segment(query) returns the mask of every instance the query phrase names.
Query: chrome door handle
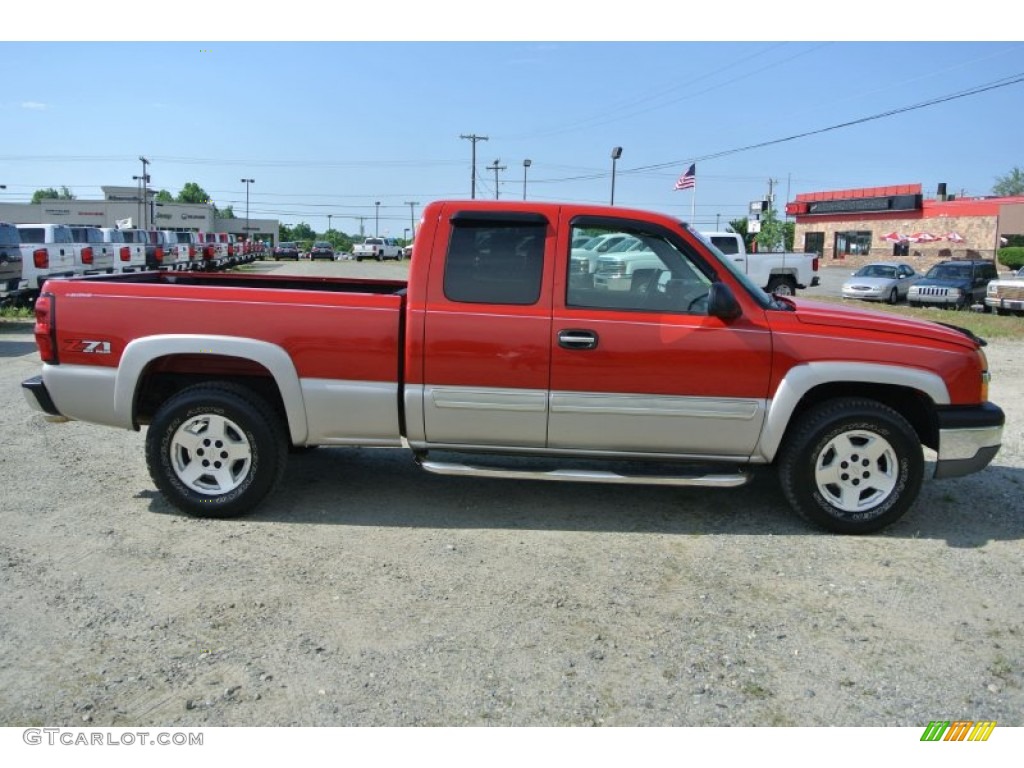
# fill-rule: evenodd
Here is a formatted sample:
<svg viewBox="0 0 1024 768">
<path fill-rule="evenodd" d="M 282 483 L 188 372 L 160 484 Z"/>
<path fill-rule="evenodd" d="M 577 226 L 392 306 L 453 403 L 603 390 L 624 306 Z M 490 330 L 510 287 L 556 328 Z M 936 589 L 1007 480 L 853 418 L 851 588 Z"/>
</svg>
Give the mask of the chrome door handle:
<svg viewBox="0 0 1024 768">
<path fill-rule="evenodd" d="M 588 330 L 572 329 L 563 330 L 558 333 L 558 340 L 559 346 L 565 349 L 576 350 L 583 350 L 596 348 L 598 344 L 598 337 L 596 333 Z"/>
</svg>

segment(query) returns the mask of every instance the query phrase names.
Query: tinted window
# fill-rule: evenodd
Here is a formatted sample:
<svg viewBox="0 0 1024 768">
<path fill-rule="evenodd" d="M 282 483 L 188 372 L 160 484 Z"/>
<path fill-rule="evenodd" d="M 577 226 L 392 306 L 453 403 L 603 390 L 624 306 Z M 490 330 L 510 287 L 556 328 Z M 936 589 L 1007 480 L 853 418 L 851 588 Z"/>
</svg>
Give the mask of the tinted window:
<svg viewBox="0 0 1024 768">
<path fill-rule="evenodd" d="M 0 245 L 19 245 L 21 241 L 17 228 L 10 226 L 2 226 L 0 229 Z"/>
<path fill-rule="evenodd" d="M 724 255 L 734 255 L 739 253 L 739 246 L 736 238 L 726 237 L 718 237 L 712 236 L 710 240 Z"/>
<path fill-rule="evenodd" d="M 41 244 L 45 242 L 45 231 L 43 228 L 29 227 L 19 227 L 20 238 L 23 243 Z"/>
<path fill-rule="evenodd" d="M 527 305 L 536 303 L 540 296 L 544 259 L 544 242 L 546 228 L 545 224 L 473 221 L 462 223 L 453 222 L 445 269 L 444 292 L 449 300 L 461 302 Z"/>
</svg>

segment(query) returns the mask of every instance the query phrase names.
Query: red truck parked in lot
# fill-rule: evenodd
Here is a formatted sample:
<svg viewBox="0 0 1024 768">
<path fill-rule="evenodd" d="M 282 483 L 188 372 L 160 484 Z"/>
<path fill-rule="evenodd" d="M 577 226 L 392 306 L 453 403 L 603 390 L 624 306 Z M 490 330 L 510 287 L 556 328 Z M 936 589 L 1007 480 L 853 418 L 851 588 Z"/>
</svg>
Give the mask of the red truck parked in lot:
<svg viewBox="0 0 1024 768">
<path fill-rule="evenodd" d="M 746 483 L 753 465 L 775 465 L 787 499 L 802 517 L 833 532 L 862 533 L 882 528 L 902 516 L 917 496 L 925 468 L 922 444 L 936 450 L 935 476 L 952 477 L 982 470 L 1002 443 L 1003 411 L 986 400 L 989 374 L 981 340 L 958 328 L 764 293 L 693 229 L 666 215 L 602 206 L 449 200 L 428 205 L 423 215 L 408 281 L 262 275 L 148 273 L 48 281 L 34 308 L 43 372 L 22 385 L 29 403 L 55 420 L 69 418 L 132 429 L 147 425 L 146 459 L 155 484 L 176 506 L 199 516 L 230 516 L 248 511 L 266 498 L 283 474 L 290 446 L 408 446 L 424 469 L 449 475 L 725 487 Z M 643 241 L 643 262 L 616 291 L 577 278 L 570 265 L 571 244 L 578 236 L 622 232 Z"/>
</svg>

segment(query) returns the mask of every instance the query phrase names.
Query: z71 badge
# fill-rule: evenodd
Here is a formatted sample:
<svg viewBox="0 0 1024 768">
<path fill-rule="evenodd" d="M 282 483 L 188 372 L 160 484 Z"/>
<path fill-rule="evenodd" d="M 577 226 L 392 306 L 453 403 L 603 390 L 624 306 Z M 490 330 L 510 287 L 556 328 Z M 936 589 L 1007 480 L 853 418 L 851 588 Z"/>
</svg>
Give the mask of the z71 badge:
<svg viewBox="0 0 1024 768">
<path fill-rule="evenodd" d="M 109 341 L 88 340 L 70 340 L 67 347 L 69 351 L 98 354 L 111 354 L 111 347 Z"/>
</svg>

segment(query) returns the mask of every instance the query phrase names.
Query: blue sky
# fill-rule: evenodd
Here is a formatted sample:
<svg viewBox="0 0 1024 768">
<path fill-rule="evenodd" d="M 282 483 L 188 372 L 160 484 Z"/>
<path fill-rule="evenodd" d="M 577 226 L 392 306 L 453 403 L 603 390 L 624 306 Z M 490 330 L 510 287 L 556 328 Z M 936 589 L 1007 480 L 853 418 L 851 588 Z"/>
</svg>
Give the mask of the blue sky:
<svg viewBox="0 0 1024 768">
<path fill-rule="evenodd" d="M 720 42 L 472 41 L 468 41 L 336 42 L 0 42 L 0 68 L 7 74 L 0 104 L 4 118 L 0 163 L 0 201 L 26 201 L 37 188 L 67 186 L 80 198 L 100 197 L 100 185 L 132 185 L 147 156 L 153 187 L 176 193 L 188 181 L 198 182 L 218 204 L 244 216 L 246 176 L 256 180 L 250 189 L 250 214 L 326 229 L 328 213 L 336 229 L 355 233 L 359 216 L 372 218 L 378 200 L 382 231 L 401 237 L 410 220 L 409 202 L 469 196 L 471 144 L 462 134 L 488 136 L 478 144 L 477 197 L 495 197 L 495 174 L 485 168 L 499 159 L 501 198 L 523 198 L 523 159 L 530 158 L 526 189 L 529 199 L 609 202 L 612 147 L 623 147 L 616 174 L 616 205 L 649 208 L 691 218 L 703 229 L 744 215 L 750 201 L 762 198 L 774 178 L 778 204 L 804 191 L 920 182 L 928 195 L 943 181 L 952 193 L 988 194 L 997 177 L 1024 163 L 1024 82 L 843 128 L 745 151 L 733 151 L 903 108 L 1024 74 L 1024 43 L 1009 41 L 947 42 L 823 42 L 807 39 Z M 673 191 L 674 180 L 696 160 L 697 193 Z"/>
</svg>

